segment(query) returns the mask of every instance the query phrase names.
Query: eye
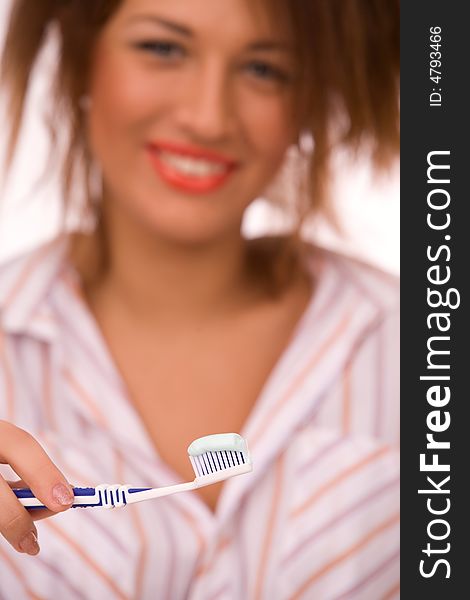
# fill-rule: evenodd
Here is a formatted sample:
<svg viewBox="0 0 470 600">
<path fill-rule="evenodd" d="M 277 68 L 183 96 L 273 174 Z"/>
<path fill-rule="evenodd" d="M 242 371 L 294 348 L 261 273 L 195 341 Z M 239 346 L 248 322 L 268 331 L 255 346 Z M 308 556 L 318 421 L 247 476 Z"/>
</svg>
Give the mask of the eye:
<svg viewBox="0 0 470 600">
<path fill-rule="evenodd" d="M 133 45 L 139 50 L 163 59 L 177 59 L 183 57 L 185 54 L 185 50 L 181 45 L 171 41 L 159 40 L 144 40 Z"/>
<path fill-rule="evenodd" d="M 252 61 L 246 65 L 246 71 L 255 78 L 261 81 L 283 83 L 287 83 L 290 79 L 289 73 L 285 70 L 275 65 L 262 61 Z"/>
</svg>

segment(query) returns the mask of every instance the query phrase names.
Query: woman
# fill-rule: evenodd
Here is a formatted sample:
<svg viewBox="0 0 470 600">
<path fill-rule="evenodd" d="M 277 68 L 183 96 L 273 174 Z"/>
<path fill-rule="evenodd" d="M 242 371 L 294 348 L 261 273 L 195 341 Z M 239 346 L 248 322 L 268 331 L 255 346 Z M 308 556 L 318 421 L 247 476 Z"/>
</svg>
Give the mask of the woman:
<svg viewBox="0 0 470 600">
<path fill-rule="evenodd" d="M 288 598 L 390 598 L 398 595 L 397 436 L 397 293 L 395 281 L 368 266 L 301 243 L 297 232 L 284 239 L 245 240 L 240 232 L 244 211 L 267 188 L 278 190 L 278 176 L 289 152 L 296 147 L 305 167 L 299 169 L 296 203 L 300 222 L 326 198 L 331 148 L 368 144 L 378 165 L 387 163 L 397 147 L 397 3 L 380 1 L 248 2 L 241 0 L 46 0 L 34 3 L 16 0 L 3 60 L 3 80 L 10 98 L 12 156 L 18 134 L 31 69 L 47 34 L 58 34 L 60 50 L 54 105 L 70 122 L 69 148 L 64 165 L 64 197 L 70 201 L 72 187 L 87 190 L 87 227 L 3 266 L 0 271 L 0 457 L 47 506 L 38 529 L 10 490 L 11 482 L 0 478 L 0 531 L 9 543 L 0 544 L 0 595 L 9 598 Z M 254 473 L 190 494 L 107 512 L 73 510 L 57 518 L 46 518 L 71 507 L 70 484 L 94 485 L 106 481 L 157 486 L 192 477 L 185 449 L 194 438 L 219 431 L 240 431 L 248 440 L 254 461 Z M 313 135 L 315 151 L 308 153 L 301 140 Z"/>
</svg>

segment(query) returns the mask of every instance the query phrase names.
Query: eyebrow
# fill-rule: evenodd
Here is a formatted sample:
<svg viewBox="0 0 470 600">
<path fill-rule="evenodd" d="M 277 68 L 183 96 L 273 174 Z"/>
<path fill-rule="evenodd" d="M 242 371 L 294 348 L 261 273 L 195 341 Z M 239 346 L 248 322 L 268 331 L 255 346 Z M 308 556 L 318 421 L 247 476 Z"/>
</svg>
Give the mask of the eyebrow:
<svg viewBox="0 0 470 600">
<path fill-rule="evenodd" d="M 248 46 L 249 49 L 255 51 L 286 51 L 290 52 L 294 49 L 292 44 L 287 42 L 266 40 L 266 41 L 262 40 L 253 43 Z"/>
<path fill-rule="evenodd" d="M 144 22 L 151 22 L 164 27 L 174 32 L 189 38 L 193 37 L 194 35 L 193 31 L 189 28 L 176 22 L 154 15 L 141 14 L 143 15 L 136 15 L 129 19 L 129 23 Z M 281 41 L 268 40 L 260 40 L 248 45 L 248 49 L 254 51 L 293 51 L 293 45 L 287 42 Z"/>
<path fill-rule="evenodd" d="M 155 15 L 147 15 L 143 14 L 141 15 L 136 15 L 130 18 L 128 22 L 130 23 L 143 22 L 149 22 L 149 21 L 164 27 L 187 37 L 192 37 L 193 35 L 192 31 L 188 28 L 182 25 Z"/>
</svg>

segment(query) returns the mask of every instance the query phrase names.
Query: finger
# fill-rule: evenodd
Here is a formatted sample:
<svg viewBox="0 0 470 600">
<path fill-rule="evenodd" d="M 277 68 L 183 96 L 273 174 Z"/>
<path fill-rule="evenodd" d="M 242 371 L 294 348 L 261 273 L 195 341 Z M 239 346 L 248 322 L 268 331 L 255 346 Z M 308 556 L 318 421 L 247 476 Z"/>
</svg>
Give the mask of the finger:
<svg viewBox="0 0 470 600">
<path fill-rule="evenodd" d="M 74 499 L 72 488 L 58 468 L 53 463 L 39 443 L 27 432 L 1 420 L 0 423 L 0 438 L 2 442 L 0 450 L 0 462 L 10 465 L 32 491 L 37 498 L 50 510 L 54 512 L 61 512 L 71 507 Z"/>
<path fill-rule="evenodd" d="M 10 487 L 4 479 L 0 476 L 0 533 L 17 551 L 34 556 L 39 553 L 39 546 L 37 540 L 37 530 L 31 517 L 23 506 L 21 505 Z"/>
<path fill-rule="evenodd" d="M 30 510 L 26 509 L 31 518 L 34 522 L 48 518 L 53 516 L 58 513 L 51 511 L 48 509 L 32 509 Z M 14 482 L 7 480 L 7 483 L 11 489 L 23 489 L 28 487 L 26 483 L 22 479 Z"/>
</svg>

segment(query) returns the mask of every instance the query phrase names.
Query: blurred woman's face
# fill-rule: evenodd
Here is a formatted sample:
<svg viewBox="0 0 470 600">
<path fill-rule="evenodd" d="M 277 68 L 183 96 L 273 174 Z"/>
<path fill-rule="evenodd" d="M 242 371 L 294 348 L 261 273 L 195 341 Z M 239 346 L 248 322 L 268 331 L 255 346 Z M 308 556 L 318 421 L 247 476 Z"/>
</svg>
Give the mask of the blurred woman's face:
<svg viewBox="0 0 470 600">
<path fill-rule="evenodd" d="M 296 138 L 293 101 L 294 60 L 291 41 L 281 27 L 274 24 L 267 14 L 250 9 L 250 0 L 124 0 L 101 34 L 95 51 L 90 88 L 92 103 L 89 116 L 89 135 L 92 152 L 103 170 L 106 197 L 111 210 L 118 210 L 156 234 L 172 240 L 200 242 L 238 231 L 244 211 L 253 199 L 260 195 L 278 171 L 288 147 Z"/>
</svg>

